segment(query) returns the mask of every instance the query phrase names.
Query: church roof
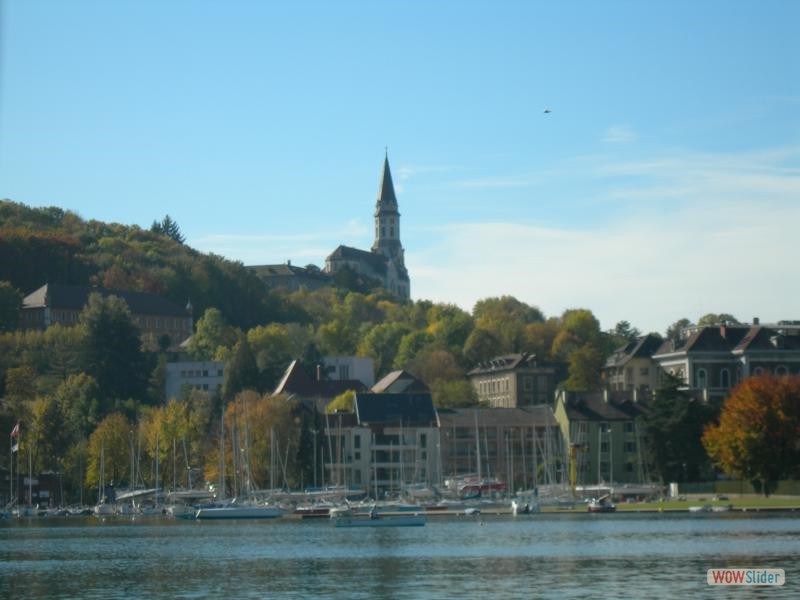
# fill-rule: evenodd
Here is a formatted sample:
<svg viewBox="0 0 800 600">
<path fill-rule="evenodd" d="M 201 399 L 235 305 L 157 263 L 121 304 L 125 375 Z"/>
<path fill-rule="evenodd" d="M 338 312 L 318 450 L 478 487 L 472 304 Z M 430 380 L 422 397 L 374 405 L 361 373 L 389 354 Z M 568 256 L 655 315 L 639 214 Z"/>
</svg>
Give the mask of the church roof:
<svg viewBox="0 0 800 600">
<path fill-rule="evenodd" d="M 90 294 L 94 292 L 98 293 L 105 297 L 113 295 L 122 298 L 127 304 L 132 314 L 137 315 L 148 315 L 186 317 L 188 311 L 164 297 L 144 292 L 120 291 L 82 285 L 52 284 L 44 285 L 26 296 L 23 300 L 23 309 L 46 308 L 81 310 L 87 303 Z"/>
<path fill-rule="evenodd" d="M 331 399 L 346 391 L 352 390 L 357 392 L 367 388 L 360 380 L 315 380 L 307 373 L 298 360 L 293 360 L 287 368 L 283 376 L 274 391 L 272 395 L 285 394 L 292 394 L 303 397 L 319 397 Z"/>
<path fill-rule="evenodd" d="M 377 197 L 377 210 L 383 209 L 397 210 L 397 201 L 392 179 L 387 155 L 384 162 Z"/>
<path fill-rule="evenodd" d="M 370 266 L 375 273 L 385 274 L 387 269 L 387 258 L 380 253 L 370 252 L 342 245 L 340 245 L 328 256 L 327 260 L 346 260 L 364 262 Z"/>
</svg>

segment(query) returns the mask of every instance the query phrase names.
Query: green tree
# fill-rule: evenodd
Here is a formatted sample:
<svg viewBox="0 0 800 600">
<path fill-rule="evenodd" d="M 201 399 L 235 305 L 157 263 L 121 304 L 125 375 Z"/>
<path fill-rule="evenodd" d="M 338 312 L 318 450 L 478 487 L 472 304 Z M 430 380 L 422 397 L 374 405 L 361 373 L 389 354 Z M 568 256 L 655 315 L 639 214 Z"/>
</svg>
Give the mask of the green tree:
<svg viewBox="0 0 800 600">
<path fill-rule="evenodd" d="M 17 328 L 19 322 L 21 311 L 23 296 L 21 292 L 12 286 L 10 282 L 6 281 L 0 281 L 0 332 L 7 331 L 11 331 Z"/>
<path fill-rule="evenodd" d="M 586 344 L 571 353 L 569 357 L 569 362 L 568 377 L 564 384 L 565 389 L 572 391 L 595 391 L 601 388 L 601 374 L 604 361 L 603 354 L 596 348 L 590 344 Z"/>
<path fill-rule="evenodd" d="M 486 361 L 501 354 L 501 343 L 491 332 L 476 326 L 470 334 L 466 341 L 463 352 L 465 358 L 470 366 Z"/>
<path fill-rule="evenodd" d="M 668 327 L 665 334 L 666 339 L 676 342 L 680 340 L 682 335 L 683 330 L 693 325 L 689 319 L 685 318 L 681 318 Z"/>
<path fill-rule="evenodd" d="M 451 380 L 437 379 L 431 386 L 431 392 L 434 404 L 438 408 L 465 408 L 479 406 L 479 402 L 476 390 L 472 384 L 466 380 Z"/>
<path fill-rule="evenodd" d="M 708 313 L 700 318 L 698 321 L 698 326 L 711 326 L 723 324 L 736 325 L 740 323 L 734 316 L 727 313 L 721 313 L 717 314 L 713 313 Z"/>
<path fill-rule="evenodd" d="M 512 296 L 503 296 L 498 298 L 487 298 L 476 303 L 472 313 L 476 327 L 491 333 L 499 342 L 502 353 L 520 352 L 525 349 L 525 326 L 531 323 L 544 321 L 544 316 L 538 308 L 530 306 L 518 300 Z"/>
<path fill-rule="evenodd" d="M 702 438 L 703 444 L 716 465 L 728 475 L 750 480 L 756 489 L 768 496 L 774 491 L 780 478 L 800 478 L 800 376 L 782 376 L 763 375 L 747 378 L 734 389 L 725 401 L 717 424 L 708 424 Z"/>
<path fill-rule="evenodd" d="M 408 366 L 409 371 L 416 377 L 420 379 L 430 388 L 436 380 L 450 381 L 464 379 L 464 372 L 453 355 L 449 352 L 445 350 L 435 350 L 428 352 L 420 353 Z"/>
<path fill-rule="evenodd" d="M 402 369 L 407 367 L 423 349 L 431 347 L 434 341 L 433 336 L 426 331 L 414 331 L 405 335 L 401 339 L 393 365 L 395 369 Z"/>
<path fill-rule="evenodd" d="M 178 225 L 169 215 L 165 215 L 161 222 L 154 221 L 151 227 L 152 232 L 168 236 L 175 241 L 181 244 L 185 243 L 185 238 L 182 234 Z"/>
<path fill-rule="evenodd" d="M 360 341 L 357 351 L 357 356 L 373 357 L 375 375 L 381 376 L 389 372 L 397 354 L 403 336 L 408 333 L 408 328 L 404 325 L 397 323 L 384 323 L 373 326 L 367 335 Z"/>
<path fill-rule="evenodd" d="M 101 420 L 101 391 L 96 381 L 90 376 L 83 373 L 68 376 L 66 380 L 59 385 L 54 394 L 60 404 L 63 415 L 65 428 L 77 439 L 85 439 L 95 428 Z"/>
<path fill-rule="evenodd" d="M 151 369 L 147 358 L 142 351 L 138 328 L 133 324 L 127 304 L 121 298 L 114 296 L 105 297 L 93 292 L 89 297 L 87 304 L 80 316 L 80 322 L 86 332 L 82 349 L 82 358 L 83 370 L 94 378 L 101 390 L 101 396 L 108 400 L 103 408 L 104 412 L 112 407 L 111 401 L 129 399 L 142 400 L 146 398 L 148 375 Z"/>
<path fill-rule="evenodd" d="M 232 355 L 226 365 L 223 389 L 223 397 L 226 401 L 230 401 L 239 393 L 245 390 L 252 390 L 259 391 L 261 387 L 261 376 L 256 363 L 255 357 L 245 335 L 241 335 L 233 350 Z"/>
<path fill-rule="evenodd" d="M 714 418 L 716 411 L 713 406 L 691 397 L 684 389 L 685 384 L 680 377 L 666 373 L 661 385 L 656 391 L 646 416 L 640 418 L 644 429 L 644 448 L 647 461 L 662 482 L 675 482 L 698 481 L 708 476 L 710 464 L 701 441 L 704 426 Z"/>
<path fill-rule="evenodd" d="M 326 413 L 331 414 L 338 412 L 354 412 L 355 392 L 352 390 L 348 390 L 339 395 L 328 404 L 325 409 Z"/>
<path fill-rule="evenodd" d="M 106 485 L 117 484 L 130 478 L 130 433 L 133 427 L 124 416 L 118 413 L 113 413 L 106 416 L 90 436 L 88 450 L 88 461 L 86 473 L 86 483 L 88 487 L 96 487 L 100 479 L 100 471 L 104 470 Z"/>
<path fill-rule="evenodd" d="M 197 322 L 195 332 L 188 344 L 190 356 L 195 360 L 201 360 L 205 361 L 217 359 L 221 356 L 223 348 L 231 348 L 237 342 L 236 330 L 228 324 L 221 311 L 213 307 L 207 309 Z"/>
<path fill-rule="evenodd" d="M 271 389 L 276 386 L 288 364 L 299 355 L 293 355 L 291 339 L 287 327 L 283 325 L 274 323 L 264 326 L 259 326 L 247 332 L 247 339 L 255 356 L 257 366 L 261 373 L 262 379 L 267 389 Z"/>
<path fill-rule="evenodd" d="M 70 429 L 64 426 L 65 416 L 62 405 L 58 397 L 50 395 L 36 401 L 33 411 L 32 433 L 34 440 L 34 461 L 38 470 L 49 470 L 60 472 L 64 458 L 70 445 L 73 441 Z"/>
</svg>

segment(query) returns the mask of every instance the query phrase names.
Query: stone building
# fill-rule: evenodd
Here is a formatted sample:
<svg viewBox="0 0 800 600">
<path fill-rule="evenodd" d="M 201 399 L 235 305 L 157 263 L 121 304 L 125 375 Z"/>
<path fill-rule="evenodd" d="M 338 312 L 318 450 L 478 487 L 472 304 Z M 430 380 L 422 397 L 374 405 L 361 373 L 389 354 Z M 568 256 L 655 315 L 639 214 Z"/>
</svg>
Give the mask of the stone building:
<svg viewBox="0 0 800 600">
<path fill-rule="evenodd" d="M 664 340 L 657 335 L 649 334 L 628 343 L 615 351 L 607 360 L 603 370 L 603 376 L 606 388 L 613 391 L 652 390 L 658 388 L 658 367 L 653 363 L 652 356 L 662 345 Z"/>
<path fill-rule="evenodd" d="M 157 340 L 165 336 L 169 339 L 168 345 L 178 344 L 193 334 L 193 320 L 191 303 L 184 308 L 163 297 L 148 293 L 112 290 L 82 285 L 46 284 L 23 298 L 21 321 L 20 324 L 22 329 L 44 329 L 56 323 L 68 326 L 77 324 L 81 312 L 87 303 L 90 293 L 99 293 L 104 296 L 117 296 L 125 301 L 130 311 L 134 324 L 138 326 L 143 334 L 152 334 Z"/>
<path fill-rule="evenodd" d="M 522 353 L 499 356 L 481 364 L 467 374 L 481 402 L 495 408 L 512 408 L 553 403 L 555 390 L 556 370 L 554 366 L 545 364 L 534 355 Z"/>
<path fill-rule="evenodd" d="M 400 215 L 387 156 L 384 161 L 374 214 L 375 234 L 373 245 L 369 251 L 362 250 L 342 245 L 335 249 L 326 259 L 324 272 L 334 275 L 343 269 L 348 268 L 357 274 L 380 282 L 383 287 L 403 299 L 410 299 L 410 279 L 404 263 L 404 251 L 400 239 Z"/>
</svg>

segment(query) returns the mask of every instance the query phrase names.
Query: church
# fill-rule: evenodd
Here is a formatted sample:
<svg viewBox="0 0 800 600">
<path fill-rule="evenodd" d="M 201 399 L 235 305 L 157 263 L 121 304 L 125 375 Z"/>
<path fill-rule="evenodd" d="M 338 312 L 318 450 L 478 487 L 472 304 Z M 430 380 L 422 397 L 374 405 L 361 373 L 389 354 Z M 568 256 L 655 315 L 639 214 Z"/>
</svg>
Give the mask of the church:
<svg viewBox="0 0 800 600">
<path fill-rule="evenodd" d="M 331 275 L 346 267 L 358 274 L 382 282 L 383 287 L 403 299 L 410 299 L 410 282 L 408 273 L 404 263 L 404 252 L 400 239 L 400 216 L 387 154 L 385 158 L 379 184 L 374 215 L 375 236 L 372 248 L 368 251 L 340 245 L 326 258 L 324 271 Z"/>
<path fill-rule="evenodd" d="M 326 259 L 323 271 L 313 265 L 303 267 L 293 266 L 290 261 L 283 265 L 249 266 L 268 286 L 296 291 L 302 287 L 311 290 L 333 284 L 336 274 L 347 269 L 364 278 L 380 282 L 381 286 L 403 299 L 410 299 L 410 280 L 404 261 L 404 252 L 400 239 L 400 216 L 387 154 L 384 161 L 379 184 L 374 214 L 375 236 L 371 249 L 367 251 L 343 245 L 338 246 Z"/>
</svg>

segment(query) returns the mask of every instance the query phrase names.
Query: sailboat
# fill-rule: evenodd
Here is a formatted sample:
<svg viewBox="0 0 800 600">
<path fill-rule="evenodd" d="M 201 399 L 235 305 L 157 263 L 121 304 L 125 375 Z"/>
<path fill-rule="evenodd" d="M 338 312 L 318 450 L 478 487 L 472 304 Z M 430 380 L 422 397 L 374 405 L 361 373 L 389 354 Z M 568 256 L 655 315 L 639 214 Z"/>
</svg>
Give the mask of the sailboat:
<svg viewBox="0 0 800 600">
<path fill-rule="evenodd" d="M 101 445 L 100 468 L 100 475 L 98 485 L 98 503 L 94 508 L 94 515 L 100 517 L 113 515 L 115 512 L 115 508 L 106 495 L 105 490 L 105 475 L 104 470 L 105 466 L 104 445 Z"/>
</svg>

